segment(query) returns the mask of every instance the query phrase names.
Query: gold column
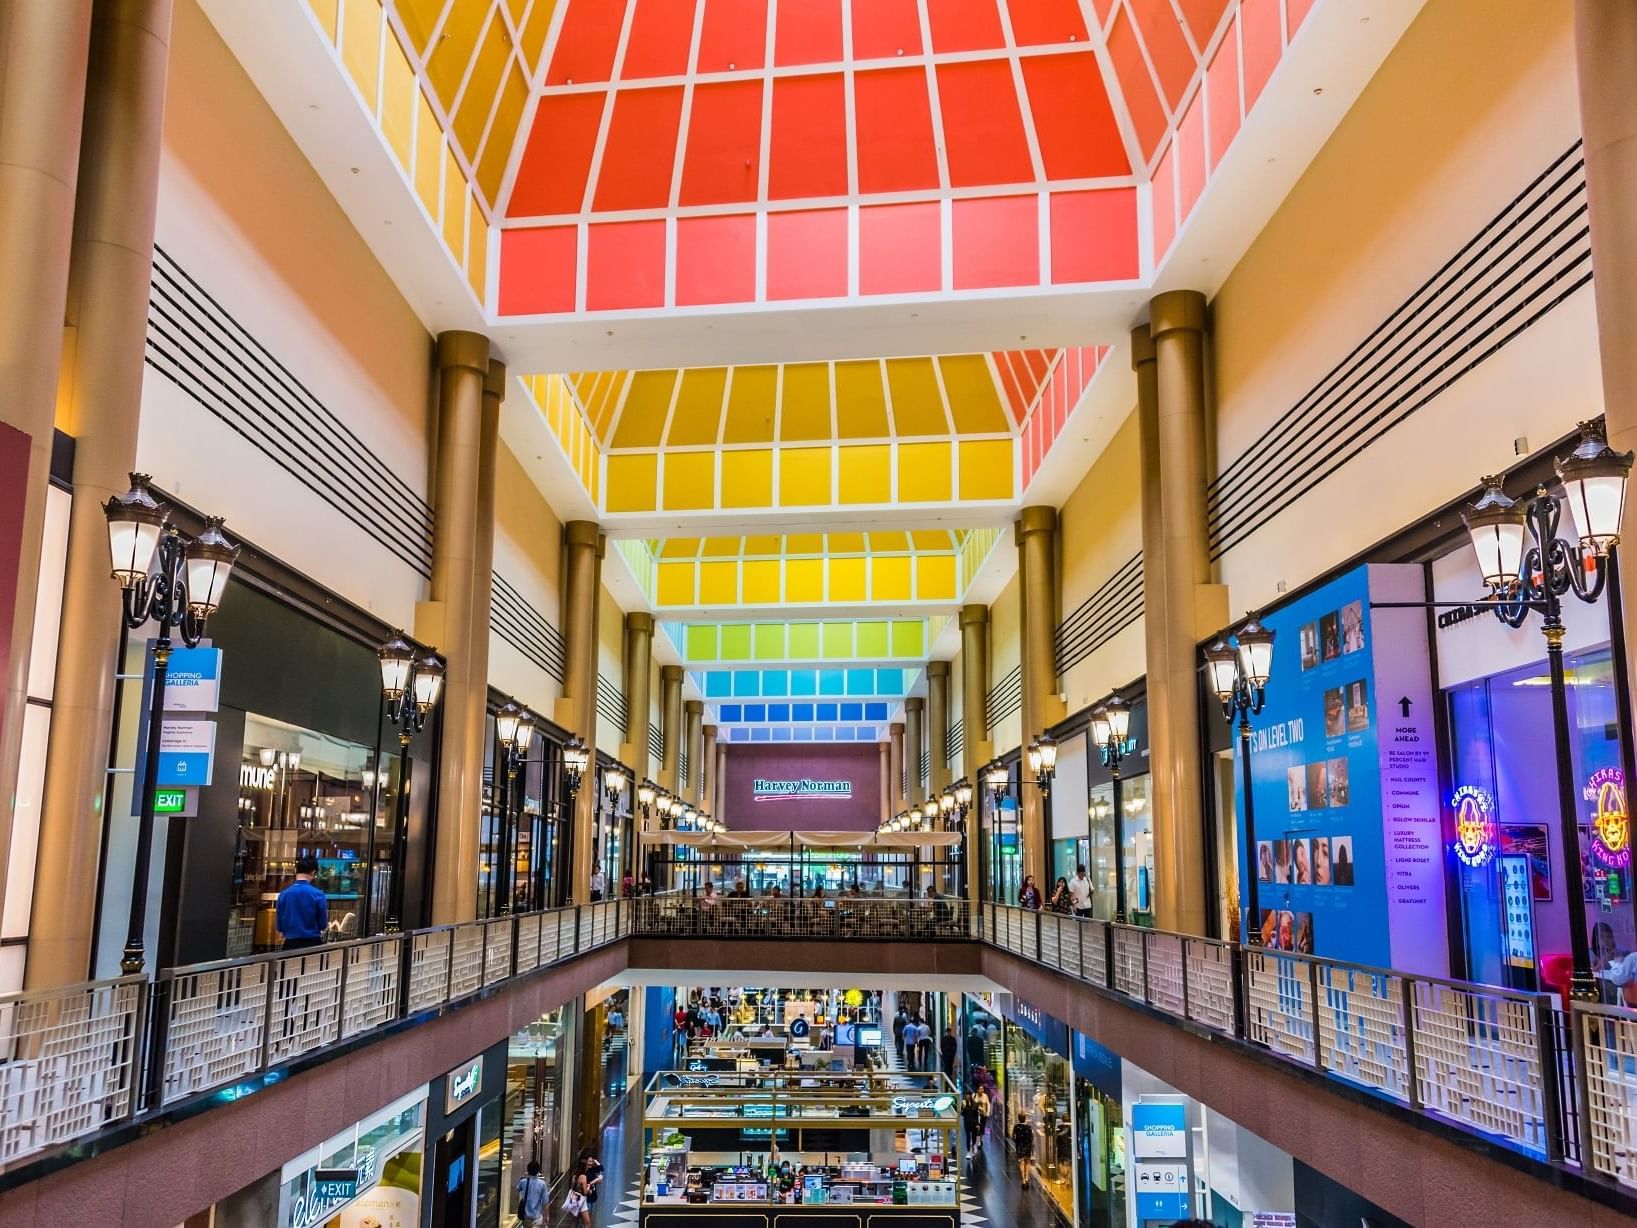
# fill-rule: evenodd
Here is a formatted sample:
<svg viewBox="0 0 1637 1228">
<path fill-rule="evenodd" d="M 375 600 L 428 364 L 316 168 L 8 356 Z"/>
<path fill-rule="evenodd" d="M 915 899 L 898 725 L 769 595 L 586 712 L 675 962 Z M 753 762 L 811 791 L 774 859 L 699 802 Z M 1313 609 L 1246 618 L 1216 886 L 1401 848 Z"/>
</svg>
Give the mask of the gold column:
<svg viewBox="0 0 1637 1228">
<path fill-rule="evenodd" d="M 686 748 L 687 776 L 682 785 L 682 795 L 684 800 L 696 806 L 701 802 L 700 784 L 703 773 L 702 721 L 703 703 L 698 700 L 685 700 L 684 705 L 684 735 Z"/>
<path fill-rule="evenodd" d="M 652 659 L 653 616 L 645 611 L 625 614 L 625 655 L 624 672 L 627 713 L 625 743 L 621 748 L 621 758 L 630 763 L 639 781 L 649 775 L 650 680 Z"/>
<path fill-rule="evenodd" d="M 879 754 L 879 768 L 880 776 L 879 803 L 880 817 L 883 821 L 892 818 L 894 813 L 891 807 L 891 787 L 889 783 L 891 776 L 890 750 L 888 742 L 878 742 Z"/>
<path fill-rule="evenodd" d="M 1169 771 L 1161 768 L 1169 762 L 1174 739 L 1170 703 L 1172 688 L 1161 680 L 1169 678 L 1171 625 L 1167 617 L 1167 576 L 1161 488 L 1162 459 L 1158 420 L 1157 364 L 1149 326 L 1145 324 L 1131 330 L 1132 365 L 1137 385 L 1145 648 L 1150 765 L 1150 803 L 1153 815 L 1171 814 L 1173 791 Z M 1136 866 L 1127 866 L 1127 875 L 1135 876 Z M 1133 907 L 1136 895 L 1127 891 Z"/>
<path fill-rule="evenodd" d="M 478 570 L 479 530 L 483 498 L 480 492 L 484 434 L 485 390 L 490 361 L 488 338 L 475 332 L 451 331 L 438 335 L 436 346 L 439 387 L 437 450 L 434 460 L 434 550 L 429 599 L 417 605 L 416 637 L 444 651 L 448 663 L 442 703 L 433 892 L 433 922 L 442 925 L 475 917 L 480 837 L 484 712 L 486 677 L 478 673 L 473 648 L 479 603 L 474 582 Z"/>
<path fill-rule="evenodd" d="M 1017 525 L 1020 575 L 1023 739 L 1025 745 L 1063 718 L 1063 705 L 1057 698 L 1057 675 L 1055 663 L 1055 639 L 1057 620 L 1056 543 L 1057 509 L 1047 506 L 1024 507 Z M 1038 785 L 1026 783 L 1021 787 L 1021 831 L 1023 870 L 1043 883 L 1050 863 L 1046 843 L 1044 798 Z"/>
<path fill-rule="evenodd" d="M 978 778 L 980 770 L 992 757 L 992 746 L 989 740 L 987 716 L 987 694 L 989 683 L 989 608 L 982 604 L 969 604 L 962 607 L 959 617 L 962 638 L 963 732 L 963 775 L 977 787 L 981 784 Z"/>
<path fill-rule="evenodd" d="M 912 696 L 905 699 L 905 736 L 904 740 L 905 796 L 911 802 L 918 803 L 924 799 L 921 782 L 924 699 L 918 696 Z"/>
<path fill-rule="evenodd" d="M 889 806 L 893 814 L 902 813 L 908 805 L 904 771 L 904 756 L 905 722 L 894 722 L 889 725 L 888 785 Z"/>
<path fill-rule="evenodd" d="M 598 556 L 604 540 L 595 521 L 572 521 L 564 524 L 565 567 L 566 579 L 563 595 L 565 678 L 563 697 L 558 706 L 558 723 L 580 736 L 588 747 L 589 763 L 574 805 L 573 870 L 573 899 L 588 900 L 598 802 L 596 758 L 596 681 L 598 602 Z"/>
<path fill-rule="evenodd" d="M 7 394 L 0 402 L 0 423 L 20 431 L 28 450 L 15 588 L 11 609 L 0 608 L 0 866 L 8 865 L 28 678 L 62 345 L 91 19 L 91 0 L 60 0 L 56 3 L 12 5 L 0 34 L 0 81 L 4 82 L 4 122 L 0 122 L 0 264 L 7 272 L 7 292 L 0 300 L 0 365 Z M 0 872 L 0 908 L 5 898 L 5 875 Z"/>
<path fill-rule="evenodd" d="M 1163 733 L 1152 707 L 1149 714 L 1154 816 L 1155 902 L 1159 927 L 1193 934 L 1205 933 L 1204 864 L 1196 656 L 1198 641 L 1228 621 L 1224 591 L 1211 585 L 1206 540 L 1205 501 L 1206 454 L 1204 348 L 1205 296 L 1195 291 L 1170 291 L 1152 301 L 1150 330 L 1155 356 L 1155 436 L 1158 454 L 1158 493 L 1163 605 L 1158 614 L 1146 612 L 1152 626 L 1147 642 L 1160 650 L 1147 664 L 1150 701 L 1160 691 Z"/>
<path fill-rule="evenodd" d="M 927 752 L 930 762 L 930 787 L 934 795 L 941 793 L 951 782 L 946 750 L 948 731 L 948 710 L 950 661 L 933 660 L 928 662 L 926 669 L 928 682 L 927 711 Z"/>
<path fill-rule="evenodd" d="M 129 0 L 97 6 L 92 25 L 65 317 L 62 403 L 65 430 L 75 436 L 74 487 L 26 979 L 29 989 L 79 981 L 89 973 L 121 610 L 119 590 L 109 576 L 108 535 L 101 504 L 127 488 L 136 455 L 171 18 L 170 0 Z M 129 900 L 108 899 L 107 907 L 124 910 Z"/>
<path fill-rule="evenodd" d="M 706 813 L 716 817 L 716 800 L 718 791 L 717 760 L 717 726 L 713 724 L 703 724 L 702 729 L 703 750 L 701 767 L 702 771 L 701 804 Z"/>
<path fill-rule="evenodd" d="M 1587 194 L 1606 432 L 1610 447 L 1620 451 L 1637 449 L 1637 351 L 1631 342 L 1637 331 L 1637 7 L 1605 0 L 1577 0 L 1574 7 L 1577 75 Z M 1622 528 L 1621 563 L 1622 612 L 1626 644 L 1637 645 L 1637 499 L 1627 498 Z M 1628 667 L 1637 682 L 1637 652 L 1628 647 Z"/>
<path fill-rule="evenodd" d="M 477 763 L 476 798 L 472 812 L 473 834 L 470 854 L 463 847 L 462 856 L 480 857 L 481 831 L 481 769 L 486 749 L 493 564 L 496 523 L 496 474 L 500 412 L 505 393 L 506 366 L 491 358 L 484 372 L 477 458 L 477 496 L 471 576 L 471 619 L 468 644 L 469 660 L 464 752 L 468 763 Z M 472 912 L 461 917 L 475 916 L 478 867 L 475 859 L 472 865 Z"/>
<path fill-rule="evenodd" d="M 660 786 L 674 795 L 678 795 L 681 787 L 679 768 L 683 734 L 682 725 L 682 695 L 683 669 L 677 665 L 663 665 L 661 669 L 661 708 L 663 741 Z"/>
</svg>

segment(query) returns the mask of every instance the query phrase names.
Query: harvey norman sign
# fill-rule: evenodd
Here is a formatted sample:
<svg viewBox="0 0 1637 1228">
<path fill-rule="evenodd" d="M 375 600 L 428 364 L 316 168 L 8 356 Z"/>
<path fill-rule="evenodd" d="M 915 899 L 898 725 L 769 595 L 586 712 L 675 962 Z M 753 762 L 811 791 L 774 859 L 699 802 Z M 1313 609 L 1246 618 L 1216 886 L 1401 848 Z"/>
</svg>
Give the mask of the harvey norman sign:
<svg viewBox="0 0 1637 1228">
<path fill-rule="evenodd" d="M 757 801 L 796 798 L 829 798 L 850 799 L 852 795 L 852 782 L 848 780 L 818 780 L 807 778 L 796 780 L 775 780 L 756 778 L 753 782 L 753 799 Z"/>
</svg>

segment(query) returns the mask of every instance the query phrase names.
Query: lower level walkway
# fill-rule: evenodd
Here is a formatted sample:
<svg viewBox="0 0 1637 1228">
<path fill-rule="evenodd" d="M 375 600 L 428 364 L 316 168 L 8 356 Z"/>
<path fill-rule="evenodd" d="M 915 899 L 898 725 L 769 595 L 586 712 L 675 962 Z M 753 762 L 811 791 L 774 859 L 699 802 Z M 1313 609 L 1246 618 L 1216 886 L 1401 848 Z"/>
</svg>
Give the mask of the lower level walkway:
<svg viewBox="0 0 1637 1228">
<path fill-rule="evenodd" d="M 1063 1222 L 1054 1216 L 1039 1188 L 1021 1189 L 1017 1167 L 1003 1141 L 998 1136 L 998 1125 L 986 1136 L 980 1159 L 968 1164 L 963 1171 L 962 1228 L 1055 1228 Z M 626 1228 L 638 1222 L 638 1198 L 641 1176 L 642 1133 L 637 1101 L 629 1096 L 602 1127 L 600 1157 L 605 1166 L 604 1192 L 593 1211 L 593 1228 Z M 571 1222 L 556 1205 L 548 1224 L 568 1226 Z"/>
</svg>

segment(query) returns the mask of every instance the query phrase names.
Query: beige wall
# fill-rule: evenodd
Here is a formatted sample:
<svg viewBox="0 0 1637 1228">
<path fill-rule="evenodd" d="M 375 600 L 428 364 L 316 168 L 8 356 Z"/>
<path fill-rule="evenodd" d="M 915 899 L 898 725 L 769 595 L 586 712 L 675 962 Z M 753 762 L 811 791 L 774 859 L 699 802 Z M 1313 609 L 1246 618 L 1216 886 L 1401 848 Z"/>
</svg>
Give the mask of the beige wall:
<svg viewBox="0 0 1637 1228">
<path fill-rule="evenodd" d="M 1222 465 L 1232 462 L 1578 137 L 1569 4 L 1516 0 L 1431 0 L 1213 301 L 1216 437 Z M 1513 461 L 1512 440 L 1523 435 L 1538 449 L 1601 409 L 1592 299 L 1587 287 L 1224 556 L 1219 565 L 1236 611 L 1271 601 L 1280 580 L 1294 587 L 1420 517 Z"/>
<path fill-rule="evenodd" d="M 985 686 L 986 693 L 993 690 L 999 682 L 1020 664 L 1021 640 L 1020 589 L 1018 576 L 1014 575 L 990 608 L 990 646 L 989 677 Z M 989 732 L 994 754 L 999 756 L 1022 746 L 1022 713 L 1017 709 L 996 723 L 992 712 Z"/>
<path fill-rule="evenodd" d="M 496 470 L 496 521 L 494 569 L 547 621 L 556 627 L 559 608 L 559 575 L 561 552 L 561 527 L 548 504 L 508 447 L 499 443 Z M 489 671 L 491 684 L 540 712 L 549 714 L 563 687 L 554 677 L 498 635 L 491 633 Z M 520 392 L 509 390 L 509 396 L 521 396 Z"/>
<path fill-rule="evenodd" d="M 178 0 L 175 10 L 157 225 L 157 243 L 422 499 L 427 495 L 431 393 L 431 338 L 193 0 Z M 422 577 L 259 448 L 150 368 L 145 377 L 138 461 L 160 484 L 200 510 L 226 516 L 230 533 L 241 535 L 386 620 L 409 626 L 425 584 Z"/>
<path fill-rule="evenodd" d="M 1142 549 L 1138 423 L 1134 412 L 1128 416 L 1061 509 L 1059 538 L 1061 563 L 1061 618 L 1065 620 Z M 1145 674 L 1144 623 L 1140 617 L 1066 672 L 1059 681 L 1066 698 L 1066 711 L 1071 714 L 1106 696 L 1113 689 Z"/>
</svg>

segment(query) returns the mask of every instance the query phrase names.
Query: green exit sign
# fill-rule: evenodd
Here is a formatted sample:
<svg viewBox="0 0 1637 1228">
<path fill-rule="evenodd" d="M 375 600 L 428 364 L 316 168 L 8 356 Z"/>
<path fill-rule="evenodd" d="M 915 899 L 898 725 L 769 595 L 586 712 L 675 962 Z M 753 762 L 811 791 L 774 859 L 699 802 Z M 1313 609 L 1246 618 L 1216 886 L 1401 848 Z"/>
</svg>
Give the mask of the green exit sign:
<svg viewBox="0 0 1637 1228">
<path fill-rule="evenodd" d="M 154 796 L 154 811 L 156 815 L 178 815 L 186 809 L 187 800 L 186 789 L 156 789 Z"/>
</svg>

